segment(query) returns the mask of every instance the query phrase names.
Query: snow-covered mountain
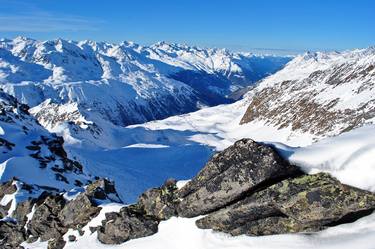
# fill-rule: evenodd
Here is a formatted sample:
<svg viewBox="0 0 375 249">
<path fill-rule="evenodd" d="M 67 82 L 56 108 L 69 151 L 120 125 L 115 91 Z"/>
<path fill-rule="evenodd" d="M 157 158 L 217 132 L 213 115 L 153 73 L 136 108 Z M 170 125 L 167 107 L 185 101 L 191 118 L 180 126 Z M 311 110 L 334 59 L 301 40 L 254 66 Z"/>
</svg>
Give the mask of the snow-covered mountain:
<svg viewBox="0 0 375 249">
<path fill-rule="evenodd" d="M 51 189 L 65 195 L 67 190 L 88 184 L 94 178 L 89 173 L 115 180 L 120 199 L 128 203 L 134 202 L 139 194 L 149 188 L 159 186 L 170 176 L 179 180 L 192 178 L 215 152 L 223 150 L 245 136 L 270 145 L 286 160 L 302 169 L 307 173 L 328 172 L 343 183 L 371 191 L 375 189 L 373 154 L 374 150 L 374 76 L 374 48 L 337 53 L 309 53 L 297 57 L 287 64 L 285 68 L 261 81 L 242 100 L 160 120 L 123 127 L 128 117 L 113 109 L 115 103 L 137 103 L 128 108 L 132 118 L 144 114 L 137 109 L 139 103 L 152 103 L 151 99 L 160 100 L 165 96 L 181 100 L 178 94 L 182 94 L 190 104 L 208 104 L 201 95 L 208 90 L 197 87 L 192 79 L 204 79 L 213 95 L 205 95 L 208 99 L 217 101 L 216 96 L 222 96 L 223 85 L 212 85 L 210 79 L 223 79 L 231 82 L 231 86 L 243 84 L 245 77 L 244 54 L 228 54 L 231 62 L 219 63 L 226 50 L 204 50 L 173 44 L 159 43 L 146 48 L 132 43 L 117 45 L 103 43 L 58 41 L 42 42 L 18 38 L 2 41 L 1 71 L 2 87 L 20 100 L 33 106 L 30 110 L 8 94 L 1 92 L 2 114 L 0 118 L 2 158 L 0 169 L 1 182 L 16 187 L 17 192 L 2 197 L 0 205 L 6 206 L 9 200 L 34 194 L 34 189 L 27 194 L 23 186 L 30 183 L 38 190 Z M 350 224 L 337 226 L 307 237 L 301 234 L 260 237 L 235 237 L 196 228 L 195 219 L 176 217 L 160 222 L 159 232 L 152 236 L 129 241 L 118 248 L 191 248 L 192 242 L 196 248 L 229 247 L 242 249 L 261 245 L 265 248 L 334 248 L 351 248 L 355 246 L 371 249 L 375 230 L 374 214 Z M 78 230 L 72 229 L 62 231 L 65 248 L 109 248 L 98 241 L 98 230 L 89 228 L 112 223 L 111 219 L 126 215 L 123 204 L 98 202 L 94 208 L 96 217 L 90 220 L 85 218 Z M 84 208 L 75 198 L 87 195 L 81 187 L 61 208 L 73 213 L 77 205 Z M 30 207 L 26 221 L 40 225 L 41 214 Z M 22 244 L 28 248 L 47 248 L 47 240 L 31 240 Z M 17 42 L 30 45 L 22 52 L 15 46 Z M 147 77 L 147 81 L 131 81 L 132 77 Z M 128 96 L 128 88 L 135 92 L 134 99 Z M 11 224 L 12 220 L 0 220 L 0 224 Z M 57 132 L 64 140 L 46 131 Z M 155 102 L 154 109 L 165 103 Z M 236 56 L 241 59 L 232 65 Z M 149 119 L 145 117 L 131 123 Z M 343 135 L 325 139 L 339 133 Z M 19 180 L 11 180 L 12 176 L 17 176 Z M 234 88 L 229 87 L 226 91 L 231 92 Z"/>
<path fill-rule="evenodd" d="M 22 37 L 18 37 L 13 40 L 4 39 L 0 40 L 0 83 L 5 91 L 15 96 L 24 103 L 32 107 L 36 106 L 49 99 L 47 103 L 56 104 L 75 104 L 81 115 L 87 118 L 91 116 L 98 116 L 117 125 L 126 125 L 164 118 L 169 116 L 193 111 L 203 106 L 209 106 L 231 102 L 229 95 L 233 92 L 275 72 L 291 59 L 289 57 L 259 56 L 243 53 L 234 53 L 221 49 L 204 49 L 175 44 L 159 43 L 149 46 L 142 46 L 129 42 L 117 44 L 89 41 L 74 42 L 60 39 L 48 41 L 38 41 Z M 49 106 L 44 102 L 45 107 Z"/>
<path fill-rule="evenodd" d="M 334 135 L 375 121 L 375 47 L 350 51 L 340 53 L 336 52 L 328 53 L 307 53 L 297 57 L 287 64 L 283 69 L 261 81 L 256 87 L 247 94 L 250 101 L 249 107 L 240 123 L 247 123 L 255 121 L 261 121 L 280 128 L 288 127 L 293 130 L 320 136 Z"/>
</svg>

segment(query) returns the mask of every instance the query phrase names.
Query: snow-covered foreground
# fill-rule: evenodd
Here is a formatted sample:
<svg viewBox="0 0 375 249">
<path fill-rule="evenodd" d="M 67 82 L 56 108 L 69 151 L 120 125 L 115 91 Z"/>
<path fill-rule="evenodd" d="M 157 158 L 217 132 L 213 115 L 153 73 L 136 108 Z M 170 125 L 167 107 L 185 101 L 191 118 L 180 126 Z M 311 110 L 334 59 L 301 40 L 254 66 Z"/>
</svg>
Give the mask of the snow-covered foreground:
<svg viewBox="0 0 375 249">
<path fill-rule="evenodd" d="M 350 224 L 346 224 L 330 228 L 321 232 L 313 234 L 300 234 L 253 237 L 246 236 L 232 237 L 228 235 L 210 230 L 204 230 L 198 229 L 195 225 L 195 220 L 199 218 L 188 219 L 186 218 L 172 218 L 167 221 L 161 222 L 158 233 L 152 236 L 129 241 L 120 245 L 105 245 L 100 243 L 97 239 L 96 232 L 90 235 L 89 226 L 98 225 L 106 212 L 115 211 L 119 210 L 120 205 L 110 205 L 104 206 L 100 214 L 84 228 L 85 233 L 82 237 L 78 236 L 78 231 L 71 231 L 63 237 L 68 237 L 69 234 L 75 234 L 78 240 L 74 242 L 67 242 L 65 248 L 70 249 L 79 249 L 83 248 L 98 249 L 112 248 L 141 249 L 214 249 L 243 249 L 247 248 L 262 249 L 313 249 L 317 248 L 324 249 L 350 249 L 354 248 L 369 249 L 373 249 L 375 244 L 375 213 Z M 23 244 L 27 248 L 47 248 L 47 242 L 37 242 L 32 244 Z"/>
</svg>

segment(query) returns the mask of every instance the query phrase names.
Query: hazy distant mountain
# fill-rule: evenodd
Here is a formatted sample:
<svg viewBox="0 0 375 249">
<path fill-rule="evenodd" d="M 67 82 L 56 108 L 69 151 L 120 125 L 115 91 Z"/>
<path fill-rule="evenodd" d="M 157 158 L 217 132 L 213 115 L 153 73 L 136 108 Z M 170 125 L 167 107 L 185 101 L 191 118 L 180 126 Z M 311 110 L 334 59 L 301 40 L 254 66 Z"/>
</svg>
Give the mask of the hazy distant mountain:
<svg viewBox="0 0 375 249">
<path fill-rule="evenodd" d="M 117 44 L 89 41 L 76 42 L 63 40 L 39 41 L 21 37 L 17 37 L 13 40 L 1 39 L 0 44 L 0 83 L 5 91 L 15 96 L 21 101 L 33 107 L 48 99 L 50 103 L 61 104 L 76 103 L 78 109 L 84 116 L 97 115 L 118 125 L 126 125 L 164 118 L 168 116 L 194 111 L 203 106 L 210 106 L 232 101 L 228 96 L 233 92 L 275 72 L 291 59 L 290 57 L 264 56 L 259 56 L 243 53 L 232 53 L 226 50 L 218 49 L 205 49 L 161 42 L 147 47 L 129 42 Z"/>
</svg>

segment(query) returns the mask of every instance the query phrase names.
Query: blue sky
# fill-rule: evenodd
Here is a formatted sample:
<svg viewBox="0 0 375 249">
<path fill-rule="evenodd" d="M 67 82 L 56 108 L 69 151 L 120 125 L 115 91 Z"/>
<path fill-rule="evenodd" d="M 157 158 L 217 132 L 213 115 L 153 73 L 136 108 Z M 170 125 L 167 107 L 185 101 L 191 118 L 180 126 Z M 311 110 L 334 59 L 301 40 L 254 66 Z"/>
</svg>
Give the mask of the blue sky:
<svg viewBox="0 0 375 249">
<path fill-rule="evenodd" d="M 0 0 L 0 37 L 10 38 L 21 35 L 38 39 L 53 39 L 58 37 L 76 40 L 89 39 L 115 42 L 130 40 L 142 44 L 148 44 L 163 40 L 170 42 L 176 42 L 202 46 L 225 47 L 235 50 L 250 50 L 255 48 L 307 50 L 346 49 L 375 45 L 375 1 L 371 0 L 239 0 L 131 0 L 101 0 Z"/>
</svg>

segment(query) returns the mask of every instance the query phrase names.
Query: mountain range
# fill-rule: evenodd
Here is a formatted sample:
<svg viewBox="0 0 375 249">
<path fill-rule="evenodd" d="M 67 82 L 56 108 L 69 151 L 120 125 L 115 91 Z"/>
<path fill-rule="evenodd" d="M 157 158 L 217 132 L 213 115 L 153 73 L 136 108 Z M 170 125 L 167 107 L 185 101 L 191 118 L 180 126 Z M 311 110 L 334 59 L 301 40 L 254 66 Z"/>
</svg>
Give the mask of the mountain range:
<svg viewBox="0 0 375 249">
<path fill-rule="evenodd" d="M 207 228 L 237 234 L 284 233 L 291 225 L 299 231 L 321 231 L 308 240 L 330 249 L 334 240 L 343 248 L 350 248 L 357 242 L 366 244 L 375 229 L 372 215 L 375 184 L 373 159 L 375 120 L 375 47 L 341 52 L 309 52 L 295 56 L 265 56 L 246 53 L 234 53 L 224 49 L 206 49 L 162 42 L 146 47 L 128 41 L 118 44 L 89 41 L 76 42 L 63 40 L 39 41 L 22 37 L 0 40 L 0 232 L 0 245 L 21 245 L 28 248 L 81 248 L 88 245 L 92 248 L 104 248 L 103 243 L 121 243 L 128 240 L 121 248 L 184 248 L 196 240 L 196 248 L 210 248 L 218 243 L 240 249 L 264 243 L 266 248 L 277 248 L 283 240 L 283 248 L 297 248 L 306 243 L 304 235 L 272 237 L 262 241 L 262 237 L 231 237 L 198 228 Z M 250 197 L 253 193 L 267 203 L 259 204 L 265 217 L 247 223 L 241 217 L 259 212 L 251 205 L 259 205 Z M 347 198 L 343 209 L 338 210 L 337 199 L 324 202 L 333 195 L 317 192 L 331 188 L 340 192 L 335 198 Z M 305 215 L 303 226 L 296 224 L 299 215 Z M 185 243 L 169 240 L 171 233 Z M 256 185 L 255 189 L 250 189 L 244 177 Z M 272 173 L 273 165 L 283 169 Z M 351 225 L 342 224 L 363 217 Z M 246 171 L 248 165 L 255 165 L 254 170 Z M 256 226 L 246 231 L 248 225 Z M 265 181 L 256 182 L 263 176 Z M 290 211 L 292 205 L 297 213 Z"/>
<path fill-rule="evenodd" d="M 82 116 L 97 116 L 110 121 L 116 125 L 126 125 L 144 122 L 193 111 L 202 107 L 233 102 L 231 94 L 244 87 L 248 86 L 280 69 L 289 61 L 292 57 L 258 56 L 247 53 L 233 53 L 223 49 L 206 49 L 162 42 L 149 46 L 143 46 L 130 42 L 125 42 L 117 44 L 89 41 L 67 41 L 62 39 L 46 41 L 38 41 L 22 37 L 18 37 L 12 40 L 4 39 L 0 40 L 0 81 L 3 89 L 31 107 L 35 107 L 48 99 L 50 103 L 62 105 L 75 103 Z"/>
</svg>

